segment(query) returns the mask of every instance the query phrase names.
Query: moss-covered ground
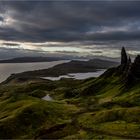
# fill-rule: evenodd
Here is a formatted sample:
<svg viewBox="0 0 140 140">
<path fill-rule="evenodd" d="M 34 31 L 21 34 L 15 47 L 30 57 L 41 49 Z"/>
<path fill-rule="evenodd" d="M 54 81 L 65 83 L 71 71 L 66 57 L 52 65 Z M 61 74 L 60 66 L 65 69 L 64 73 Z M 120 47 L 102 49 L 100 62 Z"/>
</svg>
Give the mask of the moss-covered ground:
<svg viewBox="0 0 140 140">
<path fill-rule="evenodd" d="M 125 88 L 119 76 L 113 76 L 106 77 L 102 76 L 98 78 L 92 78 L 84 80 L 62 79 L 58 81 L 41 81 L 24 83 L 20 84 L 18 83 L 2 85 L 0 87 L 0 138 L 3 139 L 11 139 L 9 138 L 18 139 L 43 139 L 41 138 L 48 139 L 140 139 L 140 83 L 136 83 L 133 87 L 129 88 Z M 48 94 L 54 99 L 51 101 L 46 101 L 41 98 Z"/>
</svg>

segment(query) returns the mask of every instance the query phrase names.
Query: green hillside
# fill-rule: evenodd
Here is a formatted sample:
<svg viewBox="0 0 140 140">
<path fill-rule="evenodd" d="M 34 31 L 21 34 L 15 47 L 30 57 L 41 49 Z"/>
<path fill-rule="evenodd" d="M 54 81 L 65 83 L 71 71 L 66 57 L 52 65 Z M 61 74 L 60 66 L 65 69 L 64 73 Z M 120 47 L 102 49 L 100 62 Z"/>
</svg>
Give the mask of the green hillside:
<svg viewBox="0 0 140 140">
<path fill-rule="evenodd" d="M 3 139 L 5 138 L 22 139 L 65 139 L 140 139 L 140 86 L 138 66 L 139 66 L 139 58 L 137 57 L 134 63 L 128 62 L 124 63 L 123 64 L 124 60 L 122 60 L 121 65 L 115 68 L 111 68 L 107 70 L 104 74 L 97 78 L 91 78 L 84 80 L 62 79 L 58 81 L 48 81 L 50 80 L 43 81 L 25 82 L 21 84 L 18 83 L 2 85 L 0 87 L 0 138 Z M 54 99 L 50 101 L 46 101 L 41 98 L 48 94 Z"/>
</svg>

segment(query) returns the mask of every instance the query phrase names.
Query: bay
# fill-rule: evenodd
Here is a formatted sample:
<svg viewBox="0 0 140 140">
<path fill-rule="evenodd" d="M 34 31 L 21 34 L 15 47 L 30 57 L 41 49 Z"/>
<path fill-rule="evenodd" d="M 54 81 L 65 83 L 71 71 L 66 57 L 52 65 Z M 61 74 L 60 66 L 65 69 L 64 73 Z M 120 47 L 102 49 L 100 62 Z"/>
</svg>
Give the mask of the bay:
<svg viewBox="0 0 140 140">
<path fill-rule="evenodd" d="M 4 81 L 5 80 L 12 74 L 19 73 L 27 71 L 30 71 L 42 69 L 47 69 L 59 64 L 65 63 L 71 61 L 69 60 L 62 60 L 58 61 L 44 62 L 26 63 L 1 63 L 0 66 L 0 82 Z"/>
</svg>

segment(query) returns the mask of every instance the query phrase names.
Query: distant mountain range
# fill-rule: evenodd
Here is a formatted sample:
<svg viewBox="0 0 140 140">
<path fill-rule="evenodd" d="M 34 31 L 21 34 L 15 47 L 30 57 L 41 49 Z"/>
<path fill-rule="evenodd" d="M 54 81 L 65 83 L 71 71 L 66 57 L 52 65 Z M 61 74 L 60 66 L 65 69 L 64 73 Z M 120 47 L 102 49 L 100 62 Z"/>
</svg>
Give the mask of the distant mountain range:
<svg viewBox="0 0 140 140">
<path fill-rule="evenodd" d="M 3 60 L 0 60 L 0 63 L 23 63 L 38 62 L 47 62 L 54 61 L 65 60 L 65 58 L 57 57 L 19 57 L 15 58 Z"/>
<path fill-rule="evenodd" d="M 66 63 L 60 64 L 48 69 L 37 70 L 33 71 L 29 71 L 21 73 L 16 74 L 12 74 L 4 83 L 8 83 L 14 80 L 19 81 L 17 82 L 22 82 L 27 80 L 31 78 L 38 77 L 36 78 L 42 77 L 46 77 L 50 76 L 55 77 L 62 75 L 66 75 L 70 73 L 79 73 L 90 72 L 94 72 L 98 70 L 99 69 L 108 69 L 108 68 L 117 66 L 120 64 L 117 62 L 115 62 L 107 60 L 95 59 L 90 59 L 92 60 L 84 61 L 73 60 L 71 61 Z"/>
</svg>

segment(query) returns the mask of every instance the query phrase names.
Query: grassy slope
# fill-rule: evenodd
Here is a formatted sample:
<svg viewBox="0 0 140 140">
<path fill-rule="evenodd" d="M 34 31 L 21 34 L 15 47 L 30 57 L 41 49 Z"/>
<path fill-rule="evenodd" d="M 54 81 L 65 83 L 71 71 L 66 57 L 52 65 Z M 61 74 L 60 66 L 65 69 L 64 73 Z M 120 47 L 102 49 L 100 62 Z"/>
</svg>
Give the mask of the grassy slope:
<svg viewBox="0 0 140 140">
<path fill-rule="evenodd" d="M 25 97 L 19 97 L 19 99 L 15 101 L 16 100 L 12 98 L 8 98 L 8 99 L 1 102 L 0 107 L 0 133 L 0 137 L 3 138 L 32 138 L 36 135 L 39 130 L 40 129 L 44 127 L 45 129 L 59 124 L 68 123 L 72 120 L 70 116 L 78 109 L 74 106 L 65 104 L 66 103 L 54 102 L 49 102 L 43 101 L 39 99 L 31 97 L 27 97 L 23 96 Z"/>
<path fill-rule="evenodd" d="M 138 83 L 129 89 L 125 89 L 120 81 L 120 77 L 113 75 L 109 77 L 103 76 L 95 79 L 93 78 L 81 81 L 80 80 L 64 79 L 59 81 L 51 82 L 51 81 L 23 84 L 19 85 L 15 85 L 1 86 L 0 89 L 0 138 L 61 138 L 68 139 L 77 138 L 81 139 L 92 138 L 105 138 L 109 139 L 118 138 L 140 138 L 140 87 L 139 89 L 140 84 Z M 41 100 L 40 98 L 46 94 L 50 94 L 55 100 L 51 102 Z"/>
<path fill-rule="evenodd" d="M 139 104 L 140 96 L 140 87 L 139 89 L 140 84 L 139 83 L 132 88 L 130 89 L 124 89 L 123 85 L 120 81 L 120 79 L 116 76 L 111 76 L 113 77 L 105 78 L 100 78 L 96 81 L 94 83 L 90 88 L 89 87 L 90 91 L 92 86 L 93 90 L 92 94 L 94 95 L 90 94 L 90 99 L 95 99 L 95 101 L 90 103 L 90 102 L 89 98 L 86 103 L 88 102 L 87 109 L 88 111 L 79 116 L 78 120 L 78 124 L 85 130 L 94 132 L 98 134 L 97 138 L 103 134 L 106 135 L 101 137 L 104 138 L 108 138 L 108 136 L 113 136 L 113 138 L 117 137 L 118 138 L 140 138 L 140 106 L 139 108 L 140 102 Z M 98 85 L 99 85 L 103 88 L 97 90 L 94 88 L 94 84 L 95 86 L 97 81 Z M 94 93 L 94 89 L 96 92 L 97 93 Z"/>
</svg>

